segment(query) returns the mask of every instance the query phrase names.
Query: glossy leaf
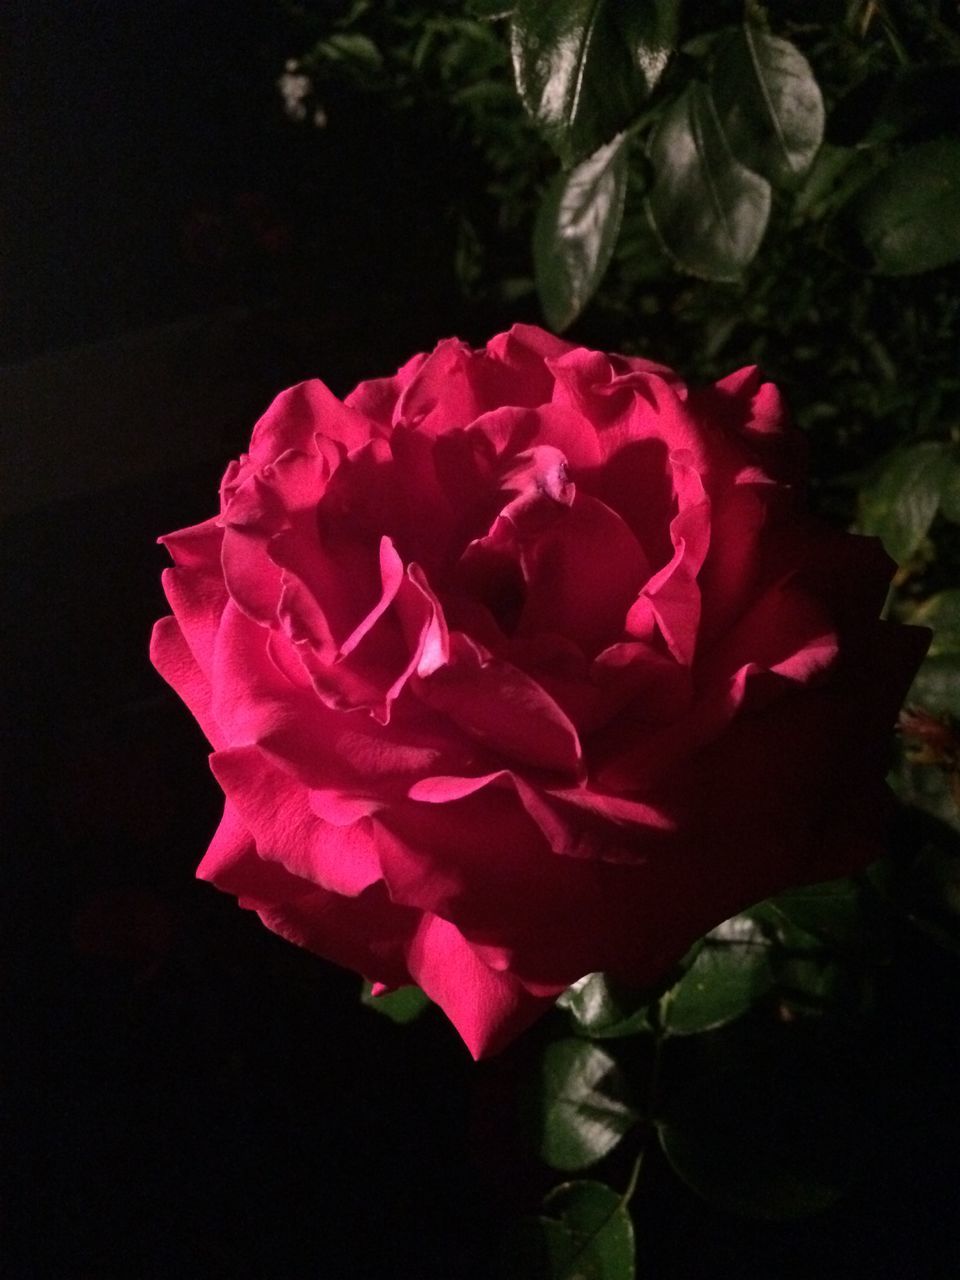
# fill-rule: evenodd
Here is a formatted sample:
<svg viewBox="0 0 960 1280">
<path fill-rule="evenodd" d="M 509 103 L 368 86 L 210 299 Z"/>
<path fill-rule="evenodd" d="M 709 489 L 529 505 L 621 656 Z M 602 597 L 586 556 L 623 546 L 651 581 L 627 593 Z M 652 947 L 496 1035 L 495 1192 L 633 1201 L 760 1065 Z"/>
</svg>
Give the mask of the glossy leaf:
<svg viewBox="0 0 960 1280">
<path fill-rule="evenodd" d="M 860 233 L 878 272 L 891 275 L 910 275 L 941 267 L 960 258 L 960 139 L 945 138 L 921 144 L 903 152 L 870 183 L 858 200 L 855 215 Z"/>
<path fill-rule="evenodd" d="M 564 1184 L 554 1189 L 544 1201 L 544 1212 L 539 1221 L 544 1234 L 551 1280 L 633 1280 L 635 1273 L 635 1252 L 633 1224 L 623 1197 L 601 1182 L 583 1180 Z"/>
<path fill-rule="evenodd" d="M 757 1219 L 784 1220 L 819 1211 L 834 1203 L 847 1189 L 862 1136 L 846 1072 L 830 1061 L 824 1048 L 809 1051 L 816 1043 L 805 1020 L 782 1028 L 776 1040 L 734 1042 L 709 1061 L 706 1073 L 684 1082 L 668 1100 L 658 1131 L 661 1147 L 674 1171 L 693 1191 L 721 1210 Z"/>
<path fill-rule="evenodd" d="M 690 1035 L 720 1026 L 744 1014 L 772 985 L 773 977 L 769 959 L 770 943 L 757 923 L 745 914 L 729 920 L 708 935 L 689 969 L 675 986 L 660 999 L 659 1012 L 662 1028 L 668 1035 Z"/>
<path fill-rule="evenodd" d="M 366 1006 L 400 1024 L 412 1022 L 431 1004 L 429 998 L 416 986 L 406 986 L 385 994 L 374 996 L 369 982 L 364 982 L 360 1001 Z"/>
<path fill-rule="evenodd" d="M 748 24 L 724 36 L 717 45 L 710 83 L 722 127 L 734 156 L 743 164 L 781 186 L 792 186 L 809 170 L 823 139 L 825 116 L 822 95 L 808 62 L 794 45 Z"/>
<path fill-rule="evenodd" d="M 649 156 L 656 177 L 648 199 L 648 213 L 665 249 L 678 266 L 695 275 L 714 281 L 735 281 L 757 253 L 770 213 L 771 189 L 767 181 L 739 163 L 731 151 L 708 88 L 695 81 L 663 113 L 649 143 Z"/>
<path fill-rule="evenodd" d="M 521 0 L 514 12 L 511 30 L 511 47 L 517 87 L 525 106 L 565 164 L 572 164 L 593 152 L 631 122 L 664 69 L 676 36 L 677 0 L 638 0 L 628 5 L 610 0 Z"/>
<path fill-rule="evenodd" d="M 917 549 L 927 534 L 939 506 L 944 472 L 945 447 L 939 443 L 926 442 L 899 449 L 887 455 L 860 493 L 859 524 L 861 532 L 879 536 L 890 556 L 899 564 L 904 564 Z"/>
<path fill-rule="evenodd" d="M 537 288 L 548 325 L 560 333 L 576 319 L 596 289 L 609 264 L 620 228 L 627 185 L 626 139 L 621 135 L 567 172 L 560 172 L 549 185 L 535 224 L 533 251 Z"/>
<path fill-rule="evenodd" d="M 612 1057 L 596 1045 L 580 1039 L 566 1039 L 549 1045 L 544 1055 L 540 1080 L 540 1155 L 552 1167 L 565 1170 L 579 1170 L 597 1162 L 612 1150 L 639 1118 L 639 1114 L 627 1099 L 625 1081 Z"/>
<path fill-rule="evenodd" d="M 910 623 L 931 628 L 933 633 L 928 656 L 933 657 L 943 654 L 953 654 L 960 653 L 960 588 L 953 588 L 939 592 L 922 603 L 910 617 Z"/>
<path fill-rule="evenodd" d="M 646 1002 L 638 1005 L 636 1000 L 629 1000 L 613 988 L 608 978 L 603 973 L 594 973 L 582 978 L 556 1001 L 570 1016 L 576 1031 L 595 1039 L 618 1038 L 651 1030 Z"/>
</svg>

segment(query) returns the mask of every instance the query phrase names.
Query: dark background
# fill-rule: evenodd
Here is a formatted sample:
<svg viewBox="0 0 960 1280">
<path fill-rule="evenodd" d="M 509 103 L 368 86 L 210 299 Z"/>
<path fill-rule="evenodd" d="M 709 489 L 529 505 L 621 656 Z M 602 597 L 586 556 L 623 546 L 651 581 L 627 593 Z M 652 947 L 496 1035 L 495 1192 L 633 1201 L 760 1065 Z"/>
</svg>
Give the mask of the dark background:
<svg viewBox="0 0 960 1280">
<path fill-rule="evenodd" d="M 505 1219 L 533 1208 L 549 1180 L 519 1148 L 510 1102 L 538 1037 L 477 1068 L 439 1015 L 402 1029 L 358 1005 L 358 980 L 286 945 L 192 874 L 219 816 L 201 733 L 145 659 L 150 624 L 164 611 L 156 535 L 208 517 L 221 471 L 275 391 L 302 377 L 320 375 L 339 393 L 453 332 L 477 341 L 511 318 L 476 314 L 460 300 L 452 275 L 453 235 L 443 193 L 474 178 L 471 162 L 426 112 L 389 118 L 367 97 L 332 97 L 325 130 L 296 128 L 284 117 L 274 82 L 299 40 L 276 4 L 23 2 L 6 10 L 0 427 L 4 442 L 3 576 L 6 979 L 4 1114 L 7 1125 L 4 1273 L 16 1277 L 489 1276 Z M 890 1123 L 884 1166 L 844 1208 L 797 1227 L 746 1226 L 705 1209 L 653 1162 L 637 1213 L 642 1274 L 666 1276 L 946 1276 L 951 1219 L 954 1032 L 930 1026 L 944 1008 L 924 953 L 911 957 L 892 997 L 905 1012 L 903 1044 L 878 1048 L 891 1093 L 912 1080 L 911 1044 L 925 1045 L 925 1095 Z"/>
</svg>

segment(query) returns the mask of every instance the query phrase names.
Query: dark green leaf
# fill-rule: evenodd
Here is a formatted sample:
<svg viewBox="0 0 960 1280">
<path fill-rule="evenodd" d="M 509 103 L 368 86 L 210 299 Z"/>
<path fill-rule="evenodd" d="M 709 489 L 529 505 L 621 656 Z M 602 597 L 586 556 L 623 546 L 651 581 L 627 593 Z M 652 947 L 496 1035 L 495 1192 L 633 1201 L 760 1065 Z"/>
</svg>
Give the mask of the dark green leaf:
<svg viewBox="0 0 960 1280">
<path fill-rule="evenodd" d="M 695 1034 L 724 1024 L 742 1015 L 771 987 L 772 979 L 769 957 L 770 943 L 757 923 L 744 915 L 731 919 L 709 934 L 689 969 L 676 985 L 660 999 L 660 1020 L 665 1033 L 673 1035 Z"/>
<path fill-rule="evenodd" d="M 858 199 L 855 215 L 859 231 L 879 273 L 893 275 L 910 275 L 941 267 L 960 258 L 960 140 L 945 138 L 916 146 L 902 153 L 871 182 Z"/>
<path fill-rule="evenodd" d="M 882 157 L 875 151 L 863 151 L 850 147 L 839 147 L 824 144 L 820 148 L 793 200 L 794 217 L 821 220 L 831 216 L 850 201 L 871 181 L 883 163 Z"/>
<path fill-rule="evenodd" d="M 817 1014 L 839 1004 L 849 988 L 851 976 L 825 952 L 812 949 L 805 953 L 801 952 L 779 955 L 776 964 L 776 974 L 781 1000 L 793 1013 Z"/>
<path fill-rule="evenodd" d="M 649 154 L 656 178 L 648 199 L 649 216 L 667 252 L 682 269 L 708 280 L 735 281 L 757 252 L 770 215 L 771 185 L 735 160 L 725 137 L 709 90 L 701 83 L 693 83 L 663 114 L 650 141 Z"/>
<path fill-rule="evenodd" d="M 631 122 L 665 66 L 676 35 L 677 0 L 638 0 L 628 5 L 612 0 L 522 0 L 515 7 L 511 32 L 511 46 L 517 86 L 525 106 L 565 164 L 571 164 L 594 151 Z"/>
<path fill-rule="evenodd" d="M 577 1181 L 564 1184 L 554 1189 L 544 1201 L 544 1213 L 540 1220 L 549 1258 L 551 1280 L 634 1280 L 634 1227 L 623 1198 L 606 1185 L 593 1181 Z"/>
<path fill-rule="evenodd" d="M 824 114 L 822 95 L 807 60 L 792 43 L 746 25 L 726 35 L 718 44 L 711 76 L 711 86 L 721 124 L 733 154 L 743 164 L 782 186 L 794 185 L 811 166 L 823 138 Z"/>
<path fill-rule="evenodd" d="M 537 287 L 548 325 L 560 333 L 579 315 L 598 285 L 609 264 L 618 235 L 623 212 L 627 178 L 625 139 L 622 135 L 567 172 L 560 172 L 549 185 L 535 224 L 533 251 Z"/>
<path fill-rule="evenodd" d="M 899 564 L 904 564 L 917 549 L 928 532 L 940 502 L 944 471 L 945 446 L 931 441 L 899 449 L 886 456 L 861 491 L 859 501 L 859 526 L 862 532 L 879 536 L 891 557 Z"/>
<path fill-rule="evenodd" d="M 759 1219 L 788 1219 L 825 1209 L 848 1188 L 859 1145 L 863 1142 L 850 1081 L 841 1063 L 832 1061 L 808 1032 L 806 1020 L 780 1028 L 777 1038 L 758 1043 L 754 1037 L 720 1047 L 704 1073 L 680 1084 L 666 1100 L 663 1120 L 657 1125 L 661 1146 L 674 1171 L 694 1191 L 721 1210 Z"/>
<path fill-rule="evenodd" d="M 639 1120 L 639 1114 L 627 1099 L 625 1082 L 614 1060 L 602 1049 L 587 1041 L 569 1038 L 549 1045 L 544 1055 L 540 1081 L 540 1153 L 548 1165 L 565 1170 L 579 1170 L 596 1162 L 613 1149 L 623 1136 Z"/>
<path fill-rule="evenodd" d="M 618 1038 L 651 1030 L 646 1001 L 639 1005 L 636 998 L 632 1000 L 615 990 L 606 976 L 600 973 L 593 973 L 580 980 L 559 998 L 557 1004 L 568 1012 L 577 1031 L 596 1039 Z"/>
<path fill-rule="evenodd" d="M 771 900 L 769 905 L 786 921 L 814 937 L 836 944 L 841 944 L 860 930 L 862 922 L 860 890 L 853 880 L 842 879 L 788 891 Z"/>
<path fill-rule="evenodd" d="M 416 986 L 405 986 L 387 994 L 372 996 L 370 982 L 364 982 L 360 1001 L 366 1006 L 384 1015 L 399 1024 L 409 1023 L 418 1017 L 430 1003 L 429 998 Z"/>
</svg>

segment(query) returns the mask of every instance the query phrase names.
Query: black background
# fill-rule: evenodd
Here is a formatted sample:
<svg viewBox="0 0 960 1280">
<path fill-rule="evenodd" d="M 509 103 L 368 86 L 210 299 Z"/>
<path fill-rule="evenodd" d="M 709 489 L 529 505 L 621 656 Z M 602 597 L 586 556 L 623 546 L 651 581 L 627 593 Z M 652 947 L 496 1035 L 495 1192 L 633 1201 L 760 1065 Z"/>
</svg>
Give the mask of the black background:
<svg viewBox="0 0 960 1280">
<path fill-rule="evenodd" d="M 452 333 L 480 341 L 505 319 L 468 311 L 452 280 L 453 234 L 444 192 L 475 177 L 471 159 L 445 135 L 443 118 L 386 115 L 376 99 L 333 97 L 326 130 L 297 129 L 284 118 L 273 83 L 299 39 L 274 4 L 22 2 L 7 9 L 1 357 L 10 366 L 86 344 L 106 343 L 76 395 L 95 402 L 111 342 L 134 330 L 240 309 L 220 367 L 200 368 L 181 350 L 184 394 L 243 375 L 196 461 L 141 474 L 137 420 L 116 422 L 115 449 L 129 456 L 131 481 L 25 501 L 3 528 L 4 744 L 7 1065 L 3 1099 L 8 1130 L 5 1273 L 15 1277 L 461 1277 L 491 1275 L 505 1219 L 534 1207 L 549 1179 L 522 1153 L 510 1104 L 539 1032 L 493 1063 L 473 1065 L 452 1030 L 433 1012 L 414 1028 L 398 1028 L 358 1005 L 358 980 L 276 939 L 192 874 L 219 816 L 200 731 L 146 662 L 149 626 L 164 610 L 156 536 L 211 514 L 219 475 L 274 392 L 300 377 L 320 375 L 339 393 Z M 746 1226 L 702 1207 L 653 1160 L 637 1213 L 641 1275 L 945 1276 L 956 1208 L 955 1030 L 943 1024 L 925 952 L 896 985 L 900 1045 L 882 1050 L 888 1093 L 911 1090 L 913 1044 L 924 1059 L 924 1086 L 879 1146 L 886 1162 L 848 1206 L 798 1227 Z M 85 452 L 65 402 L 59 441 L 67 458 Z M 29 420 L 12 422 L 18 458 L 35 448 Z"/>
</svg>

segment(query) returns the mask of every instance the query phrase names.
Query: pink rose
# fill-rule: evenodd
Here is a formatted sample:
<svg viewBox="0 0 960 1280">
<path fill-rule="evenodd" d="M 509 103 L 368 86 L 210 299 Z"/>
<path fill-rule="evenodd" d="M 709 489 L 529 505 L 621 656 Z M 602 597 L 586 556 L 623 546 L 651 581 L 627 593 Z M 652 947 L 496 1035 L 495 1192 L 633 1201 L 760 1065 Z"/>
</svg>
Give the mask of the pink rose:
<svg viewBox="0 0 960 1280">
<path fill-rule="evenodd" d="M 176 564 L 163 578 L 173 614 L 156 624 L 152 660 L 193 711 L 214 748 L 210 765 L 226 796 L 223 820 L 198 871 L 280 934 L 389 988 L 414 981 L 445 1010 L 475 1057 L 501 1049 L 584 973 L 601 970 L 636 988 L 657 982 L 702 932 L 775 891 L 856 871 L 877 855 L 888 801 L 883 779 L 895 714 L 925 647 L 927 633 L 879 621 L 892 566 L 877 541 L 831 530 L 802 512 L 802 442 L 787 426 L 778 392 L 751 367 L 696 391 L 653 362 L 579 349 L 533 327 L 518 326 L 476 351 L 453 339 L 339 400 L 318 380 L 281 393 L 255 428 L 249 452 L 226 470 L 219 516 L 163 538 Z"/>
</svg>

